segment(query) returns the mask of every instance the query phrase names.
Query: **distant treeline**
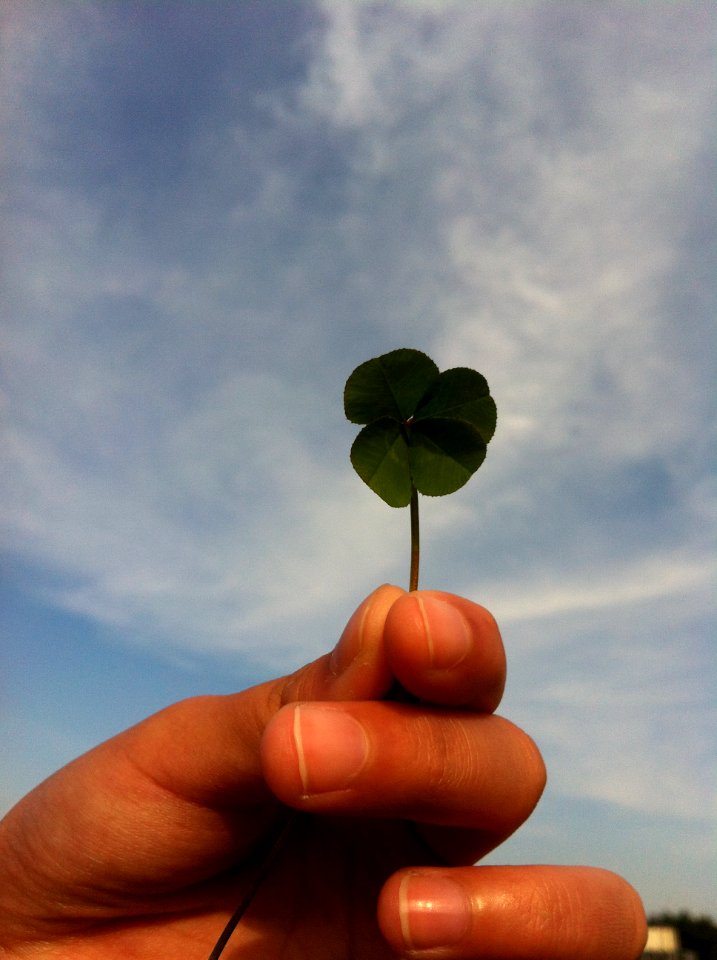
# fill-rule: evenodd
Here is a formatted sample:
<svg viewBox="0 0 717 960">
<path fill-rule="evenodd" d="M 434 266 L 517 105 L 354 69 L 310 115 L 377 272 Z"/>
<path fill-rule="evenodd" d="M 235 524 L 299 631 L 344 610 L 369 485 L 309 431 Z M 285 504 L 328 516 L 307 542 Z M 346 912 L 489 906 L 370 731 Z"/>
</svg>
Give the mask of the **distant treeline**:
<svg viewBox="0 0 717 960">
<path fill-rule="evenodd" d="M 685 910 L 677 913 L 663 913 L 649 916 L 650 925 L 675 927 L 679 932 L 683 949 L 693 951 L 700 960 L 717 960 L 717 926 L 711 918 L 706 916 L 694 916 Z"/>
</svg>

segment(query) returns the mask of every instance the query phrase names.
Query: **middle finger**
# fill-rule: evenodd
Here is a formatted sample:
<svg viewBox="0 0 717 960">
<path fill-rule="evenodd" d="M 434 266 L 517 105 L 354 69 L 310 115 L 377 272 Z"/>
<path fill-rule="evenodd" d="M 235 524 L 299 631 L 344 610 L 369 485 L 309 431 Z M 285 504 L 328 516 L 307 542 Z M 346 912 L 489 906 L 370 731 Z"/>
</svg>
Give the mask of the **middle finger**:
<svg viewBox="0 0 717 960">
<path fill-rule="evenodd" d="M 545 767 L 536 745 L 522 730 L 500 716 L 434 709 L 392 702 L 308 703 L 290 704 L 278 712 L 265 731 L 262 743 L 262 762 L 268 785 L 284 803 L 308 812 L 400 818 L 436 825 L 475 829 L 501 838 L 513 832 L 531 813 L 545 785 Z"/>
</svg>

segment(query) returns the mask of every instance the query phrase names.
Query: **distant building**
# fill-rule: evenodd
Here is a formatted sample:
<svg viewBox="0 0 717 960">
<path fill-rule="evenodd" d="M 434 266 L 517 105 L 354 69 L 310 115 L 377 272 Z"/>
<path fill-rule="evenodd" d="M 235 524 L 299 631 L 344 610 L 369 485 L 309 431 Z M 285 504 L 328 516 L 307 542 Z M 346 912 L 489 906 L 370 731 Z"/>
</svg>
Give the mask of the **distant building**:
<svg viewBox="0 0 717 960">
<path fill-rule="evenodd" d="M 649 925 L 648 930 L 648 936 L 646 946 L 642 956 L 643 960 L 693 960 L 697 956 L 691 951 L 682 950 L 679 932 L 674 926 L 657 926 Z"/>
</svg>

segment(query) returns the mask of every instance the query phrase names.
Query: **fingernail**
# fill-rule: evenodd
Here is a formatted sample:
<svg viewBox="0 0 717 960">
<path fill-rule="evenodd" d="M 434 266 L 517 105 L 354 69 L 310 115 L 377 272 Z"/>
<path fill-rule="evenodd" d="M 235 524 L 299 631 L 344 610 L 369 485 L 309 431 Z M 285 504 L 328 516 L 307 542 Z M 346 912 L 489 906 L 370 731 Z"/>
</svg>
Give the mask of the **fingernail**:
<svg viewBox="0 0 717 960">
<path fill-rule="evenodd" d="M 353 718 L 337 708 L 302 703 L 294 708 L 293 733 L 304 796 L 308 797 L 316 794 L 347 789 L 363 768 L 368 757 L 369 743 L 363 727 Z"/>
<path fill-rule="evenodd" d="M 454 667 L 461 663 L 469 653 L 472 643 L 472 637 L 469 624 L 456 608 L 450 604 L 430 596 L 420 595 L 415 598 L 420 609 L 425 631 L 431 665 L 437 669 L 446 669 Z"/>
<path fill-rule="evenodd" d="M 462 887 L 446 877 L 432 877 L 408 873 L 402 880 L 399 889 L 399 911 L 402 934 L 407 950 L 422 950 L 450 946 L 460 941 L 468 931 L 471 919 L 470 903 Z"/>
</svg>

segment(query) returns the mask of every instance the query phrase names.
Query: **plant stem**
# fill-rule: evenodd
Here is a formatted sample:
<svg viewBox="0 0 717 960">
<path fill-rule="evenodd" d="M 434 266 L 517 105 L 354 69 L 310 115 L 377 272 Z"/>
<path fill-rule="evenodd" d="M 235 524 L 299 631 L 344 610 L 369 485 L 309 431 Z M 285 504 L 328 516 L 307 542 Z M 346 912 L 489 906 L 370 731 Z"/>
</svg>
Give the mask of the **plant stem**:
<svg viewBox="0 0 717 960">
<path fill-rule="evenodd" d="M 227 923 L 208 960 L 218 960 L 235 929 L 238 925 L 285 844 L 297 816 L 294 811 L 288 817 L 279 831 L 259 867 L 250 887 L 232 916 Z M 409 590 L 414 592 L 418 587 L 420 549 L 418 492 L 412 484 L 410 511 L 411 548 Z"/>
<path fill-rule="evenodd" d="M 291 811 L 275 837 L 268 851 L 263 858 L 248 890 L 226 925 L 208 960 L 218 960 L 235 929 L 243 917 L 250 904 L 280 853 L 284 848 L 290 832 L 298 816 L 297 811 Z"/>
<path fill-rule="evenodd" d="M 418 584 L 420 553 L 419 522 L 418 493 L 414 485 L 412 487 L 410 506 L 411 548 L 409 591 L 414 591 L 418 589 Z"/>
</svg>

